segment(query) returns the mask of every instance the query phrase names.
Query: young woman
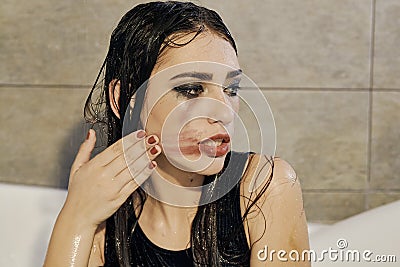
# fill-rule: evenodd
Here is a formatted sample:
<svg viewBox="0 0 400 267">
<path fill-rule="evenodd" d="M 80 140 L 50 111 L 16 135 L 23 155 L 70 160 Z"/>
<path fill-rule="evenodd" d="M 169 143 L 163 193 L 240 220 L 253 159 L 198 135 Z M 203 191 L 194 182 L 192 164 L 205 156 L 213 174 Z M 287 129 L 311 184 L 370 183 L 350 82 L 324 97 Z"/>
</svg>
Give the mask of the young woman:
<svg viewBox="0 0 400 267">
<path fill-rule="evenodd" d="M 295 173 L 289 164 L 280 158 L 252 153 L 241 153 L 230 150 L 230 146 L 234 117 L 239 108 L 238 88 L 241 73 L 234 40 L 217 13 L 191 2 L 154 2 L 138 5 L 125 14 L 112 34 L 108 54 L 85 106 L 85 115 L 88 120 L 107 125 L 100 131 L 89 130 L 87 138 L 82 144 L 71 168 L 68 196 L 55 224 L 45 261 L 45 266 L 287 266 L 310 266 L 308 262 L 292 260 L 294 255 L 308 249 L 308 235 L 300 185 Z M 91 159 L 90 157 L 100 134 L 106 134 L 108 147 Z M 104 79 L 98 79 L 104 71 Z"/>
</svg>

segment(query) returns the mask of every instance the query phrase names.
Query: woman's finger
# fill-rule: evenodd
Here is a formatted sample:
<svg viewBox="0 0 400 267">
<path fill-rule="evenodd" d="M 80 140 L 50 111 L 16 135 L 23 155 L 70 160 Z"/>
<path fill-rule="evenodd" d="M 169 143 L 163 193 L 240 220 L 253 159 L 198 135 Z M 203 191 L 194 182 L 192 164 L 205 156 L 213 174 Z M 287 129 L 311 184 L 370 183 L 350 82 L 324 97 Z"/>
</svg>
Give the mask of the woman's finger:
<svg viewBox="0 0 400 267">
<path fill-rule="evenodd" d="M 112 161 L 105 165 L 104 164 L 104 168 L 107 168 L 108 172 L 112 177 L 116 176 L 128 165 L 135 161 L 139 158 L 144 154 L 145 154 L 146 150 L 145 140 L 143 139 L 131 145 L 125 149 L 123 153 L 114 158 Z"/>
<path fill-rule="evenodd" d="M 76 156 L 71 168 L 71 174 L 73 174 L 84 164 L 90 160 L 90 157 L 95 145 L 96 141 L 96 135 L 94 130 L 93 129 L 89 129 L 86 140 L 82 143 Z"/>
<path fill-rule="evenodd" d="M 134 177 L 135 182 L 140 185 L 145 181 L 146 181 L 157 166 L 157 165 L 156 161 L 151 161 L 150 163 L 143 168 L 141 172 Z"/>
<path fill-rule="evenodd" d="M 124 150 L 124 152 L 115 158 L 111 162 L 104 166 L 108 171 L 109 174 L 113 177 L 117 176 L 121 172 L 129 166 L 130 166 L 131 170 L 140 170 L 151 160 L 155 158 L 159 153 L 156 154 L 157 151 L 161 152 L 161 148 L 157 146 L 154 152 L 153 148 L 159 141 L 158 137 L 154 135 L 150 135 L 145 139 L 139 141 Z M 146 153 L 146 149 L 152 151 L 154 154 L 151 154 L 151 152 Z M 134 174 L 134 172 L 131 173 Z"/>
<path fill-rule="evenodd" d="M 108 147 L 94 158 L 93 159 L 94 164 L 98 165 L 99 166 L 104 166 L 108 164 L 114 160 L 116 158 L 121 155 L 123 156 L 124 151 L 124 147 L 128 148 L 140 141 L 144 138 L 145 134 L 146 133 L 142 130 L 138 130 L 138 131 L 133 132 L 126 136 L 120 139 L 113 144 Z"/>
<path fill-rule="evenodd" d="M 136 178 L 144 169 L 148 167 L 152 160 L 153 161 L 161 152 L 161 148 L 157 145 L 154 146 L 149 148 L 139 157 L 127 164 L 125 162 L 120 165 L 120 170 L 119 172 L 115 174 L 115 180 L 118 180 L 123 185 L 127 183 L 131 180 Z M 150 154 L 152 153 L 149 151 L 153 151 L 154 154 Z"/>
<path fill-rule="evenodd" d="M 150 147 L 147 151 L 147 153 L 145 153 L 138 158 L 134 161 L 129 162 L 127 166 L 125 166 L 121 171 L 121 173 L 124 169 L 129 168 L 130 171 L 133 176 L 135 176 L 138 174 L 153 160 L 161 153 L 161 149 L 160 146 L 156 145 L 152 147 Z"/>
<path fill-rule="evenodd" d="M 125 199 L 135 191 L 151 174 L 156 167 L 157 165 L 155 161 L 151 161 L 139 172 L 137 176 L 135 176 L 133 180 L 131 177 L 121 189 L 119 193 L 121 197 Z M 125 173 L 126 174 L 121 173 L 120 175 L 129 176 L 129 174 Z M 126 169 L 124 172 L 128 172 Z"/>
</svg>

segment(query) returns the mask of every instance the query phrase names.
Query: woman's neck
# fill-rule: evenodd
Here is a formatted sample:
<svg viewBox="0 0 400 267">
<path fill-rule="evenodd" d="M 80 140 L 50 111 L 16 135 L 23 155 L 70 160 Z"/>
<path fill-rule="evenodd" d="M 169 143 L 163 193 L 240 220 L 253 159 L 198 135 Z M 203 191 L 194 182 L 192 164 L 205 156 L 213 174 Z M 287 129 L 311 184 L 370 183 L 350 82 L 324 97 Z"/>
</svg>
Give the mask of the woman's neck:
<svg viewBox="0 0 400 267">
<path fill-rule="evenodd" d="M 154 173 L 158 176 L 157 178 L 161 177 L 165 180 L 176 185 L 184 187 L 198 187 L 203 185 L 204 175 L 198 174 L 194 172 L 190 172 L 184 171 L 172 165 L 165 156 L 164 154 L 160 154 L 157 158 L 157 167 Z"/>
<path fill-rule="evenodd" d="M 144 212 L 149 220 L 148 223 L 152 224 L 154 228 L 165 229 L 169 229 L 174 231 L 178 231 L 184 227 L 190 227 L 191 224 L 196 214 L 197 210 L 197 206 L 193 207 L 185 207 L 173 206 L 160 201 L 149 196 L 146 201 L 144 207 Z"/>
<path fill-rule="evenodd" d="M 205 177 L 204 175 L 195 173 L 182 171 L 169 163 L 165 156 L 161 154 L 157 159 L 157 167 L 143 186 L 143 188 L 148 195 L 148 200 L 146 200 L 147 212 L 149 212 L 168 223 L 180 218 L 186 218 L 188 214 L 192 214 L 196 212 L 200 199 L 202 191 L 202 187 Z"/>
<path fill-rule="evenodd" d="M 192 223 L 197 211 L 197 207 L 190 207 L 192 208 L 172 206 L 157 200 L 150 196 L 148 196 L 144 204 L 142 214 L 139 219 L 139 224 L 147 237 L 155 244 L 169 250 L 181 250 L 186 249 L 190 241 Z"/>
<path fill-rule="evenodd" d="M 169 163 L 165 163 L 166 159 L 161 157 L 161 154 L 157 159 L 157 167 L 143 186 L 146 193 L 161 203 L 158 203 L 160 207 L 165 206 L 161 204 L 169 204 L 165 209 L 171 210 L 171 207 L 193 207 L 198 206 L 202 191 L 202 187 L 205 176 L 196 173 L 186 172 L 179 169 Z"/>
</svg>

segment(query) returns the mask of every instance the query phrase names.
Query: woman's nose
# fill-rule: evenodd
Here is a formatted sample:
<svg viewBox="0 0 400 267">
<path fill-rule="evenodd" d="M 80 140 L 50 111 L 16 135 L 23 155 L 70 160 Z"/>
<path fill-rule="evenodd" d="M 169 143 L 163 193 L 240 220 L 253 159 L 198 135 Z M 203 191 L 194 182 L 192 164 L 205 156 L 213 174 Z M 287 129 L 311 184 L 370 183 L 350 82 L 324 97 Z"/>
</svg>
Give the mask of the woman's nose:
<svg viewBox="0 0 400 267">
<path fill-rule="evenodd" d="M 231 123 L 234 119 L 234 112 L 231 100 L 230 98 L 224 91 L 220 86 L 213 86 L 213 89 L 209 88 L 209 94 L 206 96 L 210 98 L 209 104 L 207 106 L 209 118 L 208 119 L 209 123 L 214 123 L 218 121 L 222 122 L 225 125 Z"/>
</svg>

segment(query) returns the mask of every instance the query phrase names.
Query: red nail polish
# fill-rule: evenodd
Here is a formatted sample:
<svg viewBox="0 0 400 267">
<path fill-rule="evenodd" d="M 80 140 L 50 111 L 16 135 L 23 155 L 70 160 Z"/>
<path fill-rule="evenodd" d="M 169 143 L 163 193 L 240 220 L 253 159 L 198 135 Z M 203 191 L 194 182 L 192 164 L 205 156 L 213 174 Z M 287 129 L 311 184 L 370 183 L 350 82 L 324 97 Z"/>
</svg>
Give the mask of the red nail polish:
<svg viewBox="0 0 400 267">
<path fill-rule="evenodd" d="M 153 147 L 150 151 L 151 154 L 153 155 L 157 154 L 158 151 L 156 147 Z"/>
<path fill-rule="evenodd" d="M 148 140 L 148 144 L 154 144 L 156 142 L 156 138 L 155 140 L 154 136 L 150 136 L 150 138 Z"/>
<path fill-rule="evenodd" d="M 88 140 L 90 136 L 90 129 L 87 133 L 86 140 Z"/>
<path fill-rule="evenodd" d="M 140 130 L 137 134 L 137 138 L 143 138 L 146 134 L 144 130 Z"/>
<path fill-rule="evenodd" d="M 150 170 L 151 169 L 154 169 L 156 165 L 157 164 L 153 161 L 151 161 L 148 166 Z"/>
</svg>

